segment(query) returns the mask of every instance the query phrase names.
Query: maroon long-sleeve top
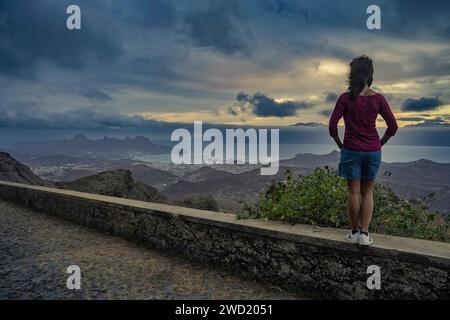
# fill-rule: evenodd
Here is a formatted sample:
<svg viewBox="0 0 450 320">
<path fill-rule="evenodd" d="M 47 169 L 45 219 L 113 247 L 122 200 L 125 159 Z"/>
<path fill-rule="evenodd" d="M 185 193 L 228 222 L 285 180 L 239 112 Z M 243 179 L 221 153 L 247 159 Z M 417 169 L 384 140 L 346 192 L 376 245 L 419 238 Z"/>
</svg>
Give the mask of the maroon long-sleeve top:
<svg viewBox="0 0 450 320">
<path fill-rule="evenodd" d="M 329 122 L 329 130 L 330 136 L 335 137 L 338 135 L 338 131 L 337 126 L 340 119 L 344 116 L 345 128 L 345 132 L 343 145 L 345 149 L 357 151 L 377 151 L 381 150 L 381 143 L 380 138 L 376 129 L 376 120 L 379 113 L 387 124 L 387 129 L 386 133 L 391 136 L 394 136 L 398 128 L 396 120 L 386 100 L 383 95 L 378 94 L 367 96 L 358 96 L 355 100 L 351 100 L 349 93 L 344 93 L 339 97 Z"/>
</svg>

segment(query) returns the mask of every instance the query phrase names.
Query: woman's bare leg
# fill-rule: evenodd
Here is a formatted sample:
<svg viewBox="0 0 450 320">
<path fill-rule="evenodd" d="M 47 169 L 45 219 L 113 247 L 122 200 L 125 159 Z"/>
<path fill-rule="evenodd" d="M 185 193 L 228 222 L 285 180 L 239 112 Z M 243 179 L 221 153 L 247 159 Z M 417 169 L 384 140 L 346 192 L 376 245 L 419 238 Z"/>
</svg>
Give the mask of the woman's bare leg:
<svg viewBox="0 0 450 320">
<path fill-rule="evenodd" d="M 361 231 L 368 232 L 369 226 L 372 219 L 373 211 L 373 195 L 374 181 L 370 180 L 361 180 L 361 217 L 362 215 L 361 224 Z"/>
<path fill-rule="evenodd" d="M 360 205 L 361 185 L 360 180 L 347 180 L 348 188 L 348 208 L 351 224 L 353 230 L 357 230 L 359 226 L 360 222 Z"/>
</svg>

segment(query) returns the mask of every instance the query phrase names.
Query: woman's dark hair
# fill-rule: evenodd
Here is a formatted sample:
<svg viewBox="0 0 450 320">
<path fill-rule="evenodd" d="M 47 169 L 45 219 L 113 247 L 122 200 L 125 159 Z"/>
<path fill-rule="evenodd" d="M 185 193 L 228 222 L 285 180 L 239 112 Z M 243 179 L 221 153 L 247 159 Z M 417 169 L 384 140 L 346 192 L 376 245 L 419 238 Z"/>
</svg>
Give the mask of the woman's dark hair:
<svg viewBox="0 0 450 320">
<path fill-rule="evenodd" d="M 350 96 L 351 101 L 356 99 L 356 98 L 362 91 L 366 85 L 371 86 L 373 82 L 373 74 L 374 72 L 372 60 L 366 55 L 361 56 L 353 59 L 350 65 L 350 72 L 348 78 L 348 82 L 349 86 L 348 89 Z"/>
</svg>

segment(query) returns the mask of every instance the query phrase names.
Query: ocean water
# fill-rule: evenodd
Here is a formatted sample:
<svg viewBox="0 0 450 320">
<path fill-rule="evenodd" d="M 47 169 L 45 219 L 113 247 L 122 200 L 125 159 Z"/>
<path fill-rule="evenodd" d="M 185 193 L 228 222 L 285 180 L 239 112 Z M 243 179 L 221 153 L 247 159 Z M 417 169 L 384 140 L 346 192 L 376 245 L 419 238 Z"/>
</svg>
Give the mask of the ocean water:
<svg viewBox="0 0 450 320">
<path fill-rule="evenodd" d="M 441 163 L 450 163 L 450 147 L 436 146 L 413 146 L 387 145 L 382 149 L 382 160 L 389 163 L 396 162 L 407 162 L 416 161 L 421 159 L 425 159 Z M 320 155 L 328 154 L 334 150 L 338 150 L 337 146 L 329 144 L 280 144 L 280 159 L 287 159 L 295 157 L 296 154 L 301 153 L 308 153 Z M 139 160 L 149 162 L 171 162 L 170 154 L 165 154 L 163 155 L 147 155 L 135 157 Z"/>
<path fill-rule="evenodd" d="M 450 147 L 438 146 L 413 146 L 391 145 L 385 145 L 382 150 L 382 160 L 389 163 L 396 162 L 409 162 L 424 159 L 442 163 L 450 163 Z M 333 145 L 317 144 L 289 144 L 289 145 L 280 145 L 280 158 L 285 159 L 291 158 L 298 153 L 327 154 L 334 150 L 338 150 L 337 146 Z"/>
</svg>

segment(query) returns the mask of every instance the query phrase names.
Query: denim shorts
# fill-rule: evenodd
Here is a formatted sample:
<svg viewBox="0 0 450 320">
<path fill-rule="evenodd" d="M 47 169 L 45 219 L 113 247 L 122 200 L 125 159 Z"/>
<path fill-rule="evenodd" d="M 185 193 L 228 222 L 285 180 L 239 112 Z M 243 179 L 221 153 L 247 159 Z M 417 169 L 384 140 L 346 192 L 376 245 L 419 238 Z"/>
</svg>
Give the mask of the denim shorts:
<svg viewBox="0 0 450 320">
<path fill-rule="evenodd" d="M 354 151 L 346 149 L 341 149 L 340 161 L 338 171 L 338 175 L 348 180 L 358 180 L 362 179 L 367 180 L 375 180 L 377 174 L 381 163 L 381 151 Z"/>
</svg>

